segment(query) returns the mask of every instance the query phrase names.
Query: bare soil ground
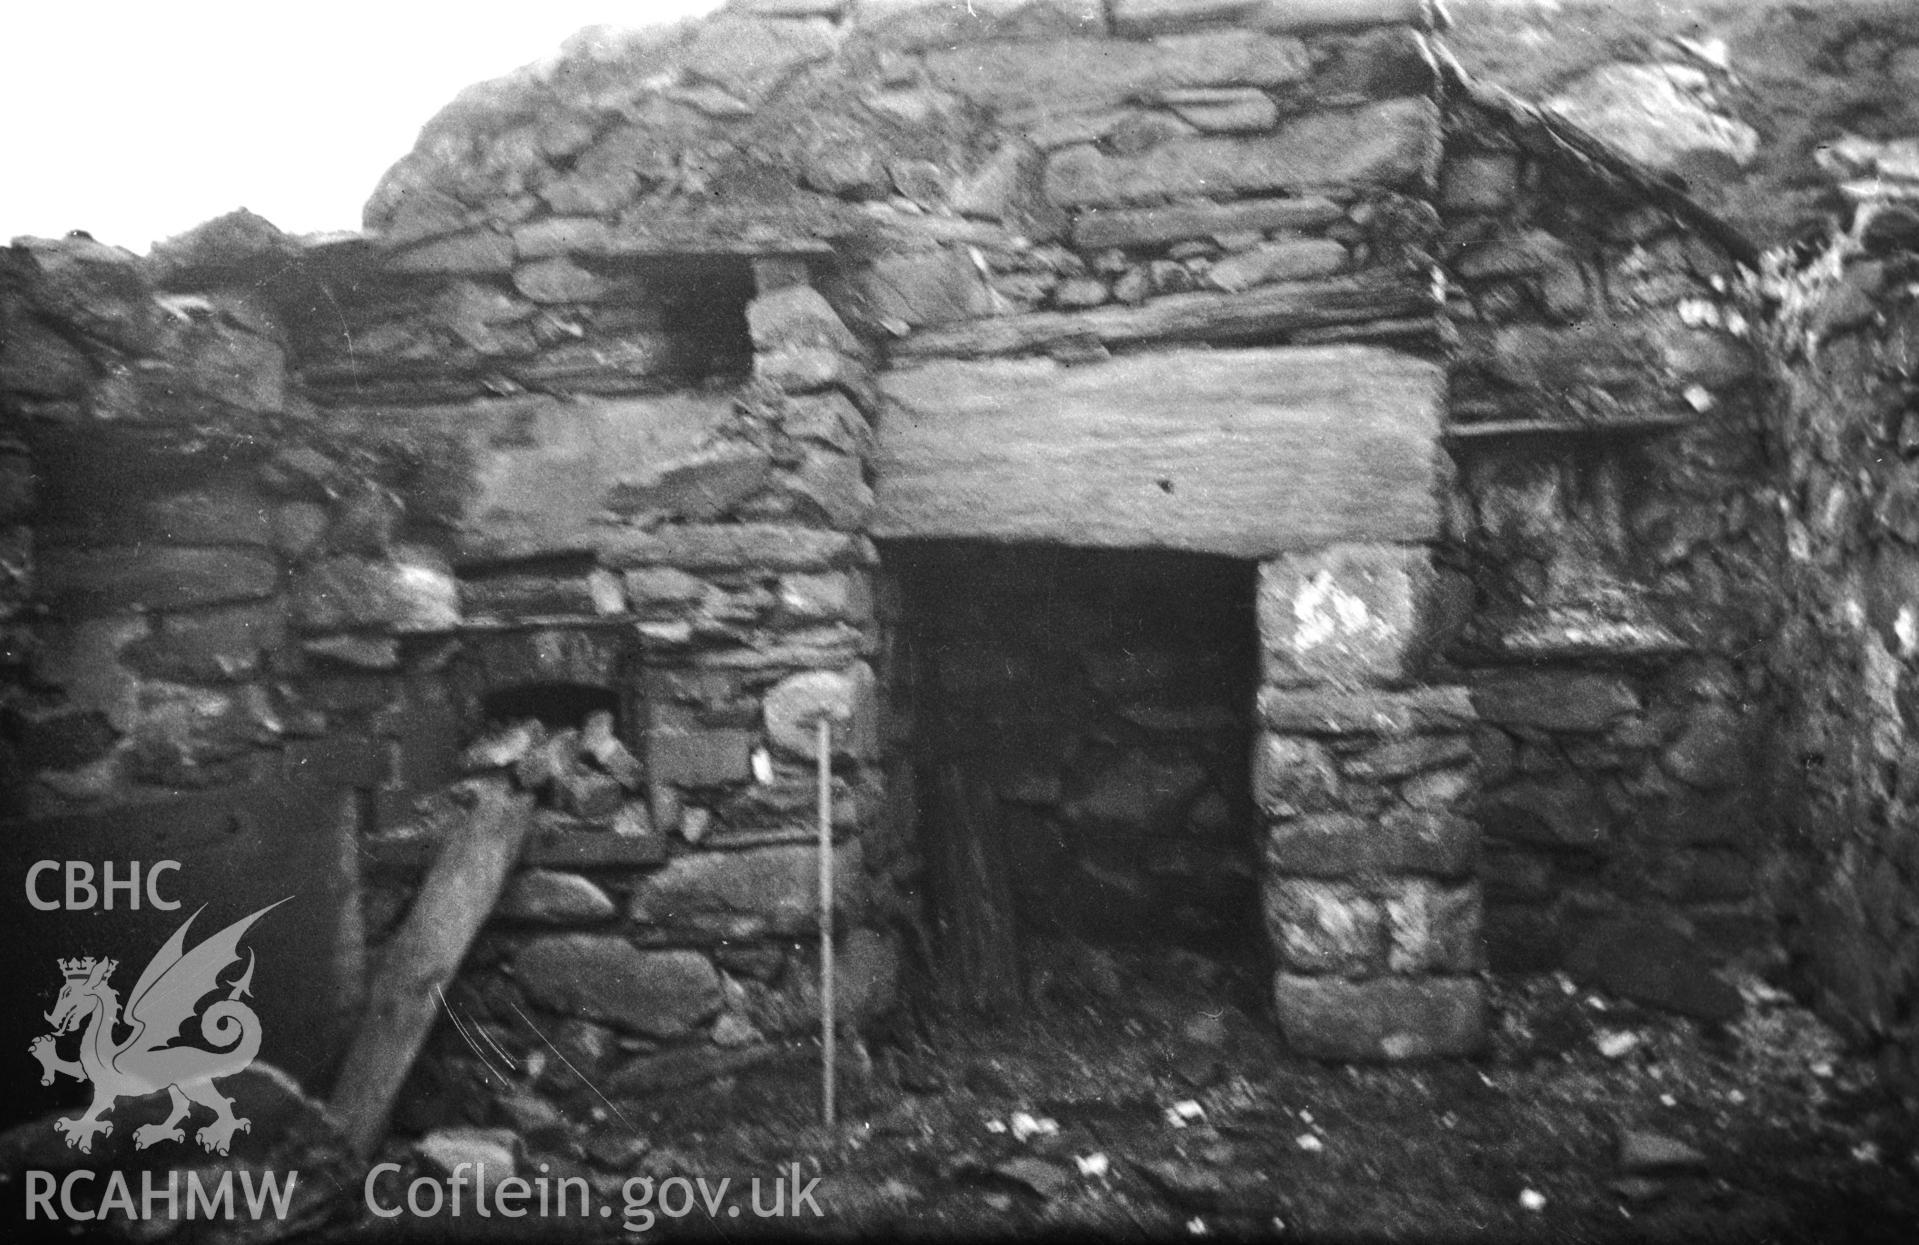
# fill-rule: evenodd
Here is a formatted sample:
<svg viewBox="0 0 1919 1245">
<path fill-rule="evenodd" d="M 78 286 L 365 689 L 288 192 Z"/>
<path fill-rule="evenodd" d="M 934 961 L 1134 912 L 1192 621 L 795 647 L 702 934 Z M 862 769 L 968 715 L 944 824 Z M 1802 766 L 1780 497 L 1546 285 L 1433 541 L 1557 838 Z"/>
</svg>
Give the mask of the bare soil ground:
<svg viewBox="0 0 1919 1245">
<path fill-rule="evenodd" d="M 552 1172 L 583 1171 L 596 1151 L 611 1215 L 538 1224 L 546 1238 L 621 1236 L 620 1186 L 631 1176 L 745 1180 L 800 1166 L 821 1212 L 794 1218 L 660 1214 L 648 1235 L 732 1240 L 777 1237 L 960 1239 L 1060 1236 L 1121 1240 L 1216 1236 L 1314 1241 L 1397 1240 L 1911 1241 L 1919 1230 L 1919 1124 L 1876 1089 L 1869 1067 L 1845 1058 L 1821 1023 L 1757 981 L 1747 983 L 1747 1018 L 1715 1031 L 1601 997 L 1551 975 L 1496 986 L 1494 1042 L 1478 1062 L 1352 1069 L 1304 1063 L 1286 1055 L 1262 1010 L 1255 972 L 1179 951 L 1132 955 L 1071 945 L 1053 948 L 1030 1011 L 995 1022 L 922 1013 L 870 1038 L 871 1072 L 849 1084 L 840 1128 L 819 1127 L 817 1071 L 804 1055 L 729 1080 L 656 1098 L 638 1119 L 602 1118 L 600 1140 L 531 1157 Z M 326 1239 L 526 1239 L 530 1224 L 446 1218 L 338 1225 Z M 1636 1171 L 1620 1150 L 1625 1129 L 1642 1151 L 1674 1143 L 1697 1154 L 1639 1154 L 1653 1169 Z M 628 1174 L 606 1172 L 605 1155 L 625 1146 Z"/>
</svg>

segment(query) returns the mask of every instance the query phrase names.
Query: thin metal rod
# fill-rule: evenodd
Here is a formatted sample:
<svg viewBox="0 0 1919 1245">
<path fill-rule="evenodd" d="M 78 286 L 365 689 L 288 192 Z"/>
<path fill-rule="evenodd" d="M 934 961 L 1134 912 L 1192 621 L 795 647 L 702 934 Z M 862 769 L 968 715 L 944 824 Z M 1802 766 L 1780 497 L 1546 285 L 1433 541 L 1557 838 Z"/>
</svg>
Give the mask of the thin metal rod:
<svg viewBox="0 0 1919 1245">
<path fill-rule="evenodd" d="M 822 1113 L 824 1125 L 831 1127 L 836 1123 L 835 971 L 833 940 L 833 872 L 831 764 L 832 737 L 830 721 L 822 715 L 816 725 L 817 777 L 818 786 L 820 963 L 821 967 Z"/>
</svg>

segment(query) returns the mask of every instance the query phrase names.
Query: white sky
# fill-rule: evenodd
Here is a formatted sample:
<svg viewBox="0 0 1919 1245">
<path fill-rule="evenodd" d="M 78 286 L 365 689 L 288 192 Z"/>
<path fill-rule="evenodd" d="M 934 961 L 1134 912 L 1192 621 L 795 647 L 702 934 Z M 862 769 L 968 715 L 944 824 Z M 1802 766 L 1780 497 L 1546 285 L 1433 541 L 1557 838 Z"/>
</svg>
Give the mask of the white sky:
<svg viewBox="0 0 1919 1245">
<path fill-rule="evenodd" d="M 0 21 L 0 45 L 7 49 L 0 88 L 0 237 L 57 236 L 75 228 L 134 251 L 243 205 L 293 234 L 358 228 L 361 205 L 386 169 L 410 148 L 420 126 L 463 87 L 549 55 L 572 32 L 587 25 L 644 26 L 715 8 L 718 0 L 522 0 L 518 3 L 381 0 L 10 0 Z"/>
</svg>

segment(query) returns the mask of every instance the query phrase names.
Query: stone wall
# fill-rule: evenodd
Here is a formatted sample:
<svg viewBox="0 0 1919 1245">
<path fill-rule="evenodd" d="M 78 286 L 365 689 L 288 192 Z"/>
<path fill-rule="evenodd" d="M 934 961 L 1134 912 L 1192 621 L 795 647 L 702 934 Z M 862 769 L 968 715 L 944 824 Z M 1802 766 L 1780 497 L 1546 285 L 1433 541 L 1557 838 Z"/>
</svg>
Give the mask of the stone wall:
<svg viewBox="0 0 1919 1245">
<path fill-rule="evenodd" d="M 10 250 L 7 313 L 14 324 L 5 377 L 7 413 L 34 472 L 28 662 L 9 707 L 15 769 L 6 791 L 29 818 L 197 790 L 277 781 L 291 745 L 360 732 L 368 705 L 338 696 L 339 681 L 369 669 L 398 670 L 402 653 L 429 651 L 459 619 L 458 590 L 443 553 L 407 541 L 398 500 L 327 452 L 319 412 L 291 382 L 282 304 L 249 279 L 193 252 L 247 225 L 236 218 L 143 261 L 84 239 L 24 242 Z M 395 687 L 422 741 L 435 734 L 424 719 L 451 717 L 444 694 Z M 396 771 L 380 783 L 406 785 Z"/>
<path fill-rule="evenodd" d="M 146 266 L 124 251 L 76 238 L 19 243 L 5 254 L 7 343 L 0 370 L 12 447 L 10 522 L 33 521 L 9 530 L 15 685 L 8 699 L 8 812 L 47 813 L 149 790 L 246 782 L 267 748 L 303 726 L 283 687 L 295 652 L 288 623 L 286 530 L 297 511 L 273 485 L 271 435 L 296 417 L 289 403 L 283 333 L 271 306 L 228 290 L 160 295 Z"/>
<path fill-rule="evenodd" d="M 1919 1025 L 1915 1025 L 1919 955 L 1919 811 L 1915 810 L 1914 702 L 1919 541 L 1912 458 L 1919 436 L 1914 381 L 1919 372 L 1919 308 L 1913 301 L 1915 217 L 1909 205 L 1881 203 L 1812 263 L 1771 285 L 1782 307 L 1773 344 L 1784 377 L 1775 444 L 1784 473 L 1774 500 L 1785 516 L 1784 620 L 1770 657 L 1779 682 L 1790 689 L 1778 762 L 1790 865 L 1779 882 L 1797 981 L 1863 1049 L 1878 1051 L 1889 1082 L 1910 1092 L 1919 1082 Z"/>
<path fill-rule="evenodd" d="M 1738 954 L 1762 955 L 1771 940 L 1763 883 L 1778 837 L 1763 790 L 1764 743 L 1779 690 L 1762 654 L 1779 612 L 1771 581 L 1777 518 L 1755 499 L 1768 474 L 1762 417 L 1766 398 L 1739 262 L 1752 260 L 1740 241 L 1671 193 L 1670 185 L 1608 157 L 1581 135 L 1501 93 L 1455 76 L 1440 197 L 1452 319 L 1461 339 L 1451 376 L 1451 446 L 1459 468 L 1446 573 L 1470 582 L 1470 621 L 1450 656 L 1465 669 L 1482 724 L 1473 735 L 1488 786 L 1478 814 L 1485 832 L 1489 946 L 1496 969 L 1568 966 L 1612 980 L 1631 974 L 1631 931 L 1666 930 L 1642 945 L 1683 949 L 1690 972 Z"/>
<path fill-rule="evenodd" d="M 1300 1051 L 1352 1059 L 1464 1053 L 1481 1041 L 1482 909 L 1496 967 L 1578 966 L 1605 980 L 1649 944 L 1699 966 L 1764 947 L 1777 836 L 1758 792 L 1780 673 L 1764 661 L 1777 512 L 1752 500 L 1768 466 L 1738 240 L 1657 179 L 1444 64 L 1424 2 L 744 0 L 706 21 L 638 34 L 584 33 L 555 60 L 471 90 L 434 119 L 370 200 L 365 235 L 297 242 L 240 213 L 136 260 L 80 240 L 19 246 L 7 258 L 0 382 L 22 432 L 0 459 L 0 518 L 17 578 L 0 623 L 45 607 L 13 652 L 7 706 L 29 813 L 276 772 L 300 734 L 382 741 L 377 763 L 341 781 L 369 878 L 359 919 L 376 948 L 474 784 L 513 783 L 541 800 L 532 847 L 449 1001 L 458 1019 L 416 1100 L 418 1119 L 585 1094 L 582 1076 L 629 1093 L 756 1055 L 813 1018 L 811 755 L 814 719 L 830 717 L 851 1012 L 889 998 L 918 880 L 909 742 L 936 756 L 979 752 L 948 730 L 1011 662 L 1051 767 L 993 778 L 1011 818 L 1069 832 L 1063 891 L 1094 908 L 1114 870 L 1086 843 L 1120 823 L 1142 843 L 1115 874 L 1164 907 L 1157 851 L 1202 890 L 1258 890 L 1282 1029 Z M 1118 553 L 994 555 L 1055 568 L 1048 596 L 1006 595 L 980 550 L 933 552 L 921 540 L 1100 545 Z M 1217 575 L 1252 594 L 1204 625 L 1119 599 Z M 1187 683 L 1108 651 L 1142 617 Z M 1206 660 L 1244 644 L 1245 668 L 1229 687 Z M 881 577 L 871 535 L 896 540 L 902 576 Z"/>
<path fill-rule="evenodd" d="M 222 246 L 264 224 L 237 217 L 142 260 L 84 238 L 21 241 L 0 255 L 0 317 L 6 321 L 0 404 L 7 434 L 13 549 L 7 675 L 0 697 L 8 869 L 41 859 L 179 861 L 183 901 L 232 914 L 298 897 L 259 937 L 263 955 L 310 958 L 310 972 L 261 985 L 261 1008 L 275 1020 L 266 1057 L 306 1078 L 326 1075 L 362 986 L 363 953 L 347 861 L 366 806 L 406 801 L 447 777 L 459 742 L 455 706 L 443 686 L 401 672 L 403 655 L 431 657 L 458 616 L 457 589 L 443 557 L 423 548 L 392 548 L 398 518 L 387 497 L 323 451 L 317 411 L 291 381 L 283 304 L 250 273 L 225 266 Z M 164 939 L 166 914 L 125 913 L 90 924 L 91 937 Z M 56 955 L 76 931 L 55 917 L 19 929 L 22 953 Z M 341 694 L 369 666 L 393 671 L 378 697 Z"/>
<path fill-rule="evenodd" d="M 775 447 L 822 440 L 862 453 L 865 414 L 878 433 L 876 535 L 1190 550 L 1263 563 L 1282 580 L 1318 550 L 1353 541 L 1304 586 L 1323 595 L 1301 671 L 1269 674 L 1284 687 L 1336 681 L 1348 647 L 1396 656 L 1358 679 L 1388 700 L 1427 677 L 1430 548 L 1440 535 L 1439 318 L 1432 263 L 1440 132 L 1430 6 L 1411 0 L 1353 6 L 1313 2 L 868 4 L 738 3 L 709 21 L 660 32 L 585 36 L 553 61 L 468 93 L 434 120 L 368 204 L 367 221 L 389 268 L 433 268 L 460 289 L 433 302 L 434 332 L 493 353 L 482 382 L 500 392 L 554 381 L 524 358 L 526 340 L 572 324 L 592 356 L 671 355 L 658 320 L 582 313 L 581 303 L 636 302 L 616 285 L 638 256 L 760 250 L 819 256 L 817 332 L 772 350 L 755 327 L 757 373 L 792 393 L 840 395 L 839 410 L 787 403 L 764 413 Z M 1313 1016 L 1374 1017 L 1350 1041 L 1298 1031 L 1315 1052 L 1373 1058 L 1468 1049 L 1479 1037 L 1475 888 L 1452 861 L 1433 894 L 1407 861 L 1329 907 L 1338 920 L 1400 921 L 1399 950 L 1291 968 L 1320 974 Z M 1397 800 L 1460 831 L 1454 812 L 1473 784 L 1454 739 L 1466 712 L 1454 696 L 1443 722 L 1424 723 L 1390 766 L 1352 759 L 1338 807 L 1369 811 Z M 686 485 L 624 521 L 672 542 L 693 505 L 750 521 L 832 458 L 772 458 L 771 475 L 757 476 L 746 432 L 719 432 L 727 452 L 688 465 Z M 1305 499 L 1275 486 L 1289 463 L 1248 462 L 1254 446 L 1269 457 L 1312 446 L 1322 492 Z M 1394 976 L 1411 978 L 1444 973 L 1445 1007 L 1393 1017 Z M 866 512 L 802 501 L 776 518 L 858 530 Z M 1268 906 L 1276 937 L 1319 918 L 1277 899 Z M 740 732 L 726 703 L 693 713 L 700 728 Z M 626 536 L 593 555 L 609 568 L 639 543 Z M 461 574 L 525 546 L 471 551 Z M 1295 643 L 1277 615 L 1265 628 L 1275 653 Z M 924 686 L 915 689 L 916 725 L 930 731 Z M 1346 758 L 1363 744 L 1301 743 Z M 868 348 L 886 366 L 867 387 Z M 1233 381 L 1274 377 L 1256 394 Z M 618 490 L 588 506 L 628 505 Z M 1446 933 L 1427 937 L 1429 907 Z"/>
<path fill-rule="evenodd" d="M 1254 798 L 1266 824 L 1262 878 L 1264 915 L 1276 953 L 1275 1006 L 1281 1027 L 1293 1048 L 1320 1058 L 1401 1059 L 1472 1054 L 1485 1039 L 1481 885 L 1473 875 L 1480 835 L 1467 813 L 1479 789 L 1479 770 L 1468 736 L 1474 710 L 1462 687 L 1436 685 L 1434 654 L 1448 640 L 1428 550 L 1418 546 L 1342 545 L 1261 565 L 1258 605 L 1262 651 L 1261 726 L 1254 753 Z"/>
<path fill-rule="evenodd" d="M 910 845 L 882 834 L 881 729 L 873 663 L 881 662 L 866 540 L 866 351 L 808 284 L 806 261 L 786 255 L 653 258 L 562 296 L 553 288 L 358 240 L 308 247 L 241 213 L 163 246 L 146 262 L 84 240 L 23 244 L 7 254 L 5 383 L 20 556 L 14 676 L 6 692 L 11 798 L 31 829 L 56 813 L 128 808 L 132 825 L 256 818 L 284 789 L 332 818 L 314 844 L 332 869 L 355 838 L 367 877 L 359 914 L 327 909 L 357 984 L 365 935 L 374 959 L 432 845 L 460 814 L 463 782 L 511 780 L 542 795 L 541 825 L 507 901 L 463 980 L 464 1017 L 522 1057 L 562 1030 L 579 1072 L 604 1078 L 664 1045 L 760 1049 L 819 1010 L 805 948 L 814 917 L 813 718 L 834 719 L 847 1012 L 865 1016 L 890 997 L 897 970 L 890 877 L 912 872 Z M 650 354 L 573 327 L 660 321 L 701 290 L 701 315 L 671 319 L 682 348 Z M 449 334 L 449 308 L 499 307 L 505 351 L 461 348 Z M 305 892 L 308 848 L 285 844 L 274 886 Z M 234 797 L 159 814 L 146 802 L 212 786 Z M 631 1072 L 632 1087 L 700 1073 L 699 1058 L 681 1058 L 673 1072 Z M 617 1016 L 593 1001 L 619 984 Z M 304 810 L 280 835 L 311 833 Z M 523 284 L 546 301 L 513 306 Z M 538 335 L 510 334 L 537 312 Z"/>
<path fill-rule="evenodd" d="M 910 845 L 884 815 L 884 749 L 875 664 L 883 667 L 866 538 L 867 351 L 807 282 L 807 262 L 792 256 L 652 256 L 642 265 L 605 265 L 594 284 L 549 290 L 527 273 L 552 271 L 544 258 L 493 274 L 410 251 L 369 255 L 352 248 L 313 260 L 313 277 L 371 321 L 386 317 L 400 336 L 444 343 L 450 305 L 511 305 L 531 288 L 546 300 L 513 313 L 596 327 L 658 319 L 659 300 L 706 282 L 703 321 L 673 320 L 683 347 L 653 355 L 584 329 L 496 355 L 426 348 L 405 363 L 365 353 L 329 318 L 301 324 L 318 369 L 301 372 L 339 442 L 375 468 L 458 585 L 457 647 L 435 662 L 465 716 L 467 782 L 508 781 L 539 795 L 538 825 L 519 872 L 448 998 L 463 1023 L 446 1034 L 408 1102 L 413 1123 L 523 1108 L 533 1098 L 586 1109 L 595 1091 L 627 1097 L 771 1053 L 773 1040 L 817 1023 L 818 846 L 814 817 L 814 719 L 834 722 L 834 798 L 843 1009 L 863 1018 L 892 999 L 898 973 L 898 883 L 914 871 Z M 366 921 L 373 948 L 403 911 L 424 852 L 462 813 L 460 786 L 370 829 Z"/>
</svg>

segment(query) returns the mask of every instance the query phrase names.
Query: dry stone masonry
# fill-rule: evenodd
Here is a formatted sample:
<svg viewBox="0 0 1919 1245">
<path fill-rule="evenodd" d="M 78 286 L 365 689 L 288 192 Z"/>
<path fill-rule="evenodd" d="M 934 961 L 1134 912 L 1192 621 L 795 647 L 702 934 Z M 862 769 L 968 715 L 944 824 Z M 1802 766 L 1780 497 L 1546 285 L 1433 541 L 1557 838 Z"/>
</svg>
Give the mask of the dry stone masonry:
<svg viewBox="0 0 1919 1245">
<path fill-rule="evenodd" d="M 1253 777 L 1254 797 L 1265 824 L 1263 908 L 1279 967 L 1275 990 L 1278 1020 L 1293 1047 L 1317 1056 L 1399 1058 L 1472 1053 L 1483 1037 L 1481 910 L 1476 827 L 1464 813 L 1479 784 L 1468 731 L 1475 715 L 1464 689 L 1456 686 L 1417 687 L 1427 667 L 1432 571 L 1424 549 L 1384 546 L 1336 546 L 1262 565 L 1258 602 L 1264 653 Z"/>
<path fill-rule="evenodd" d="M 1707 979 L 1710 964 L 1763 953 L 1770 940 L 1762 875 L 1776 835 L 1760 739 L 1777 692 L 1762 655 L 1778 614 L 1773 575 L 1777 521 L 1754 497 L 1765 478 L 1765 382 L 1739 271 L 1753 254 L 1735 233 L 1689 206 L 1657 173 L 1626 163 L 1573 128 L 1451 69 L 1457 100 L 1448 117 L 1448 155 L 1439 200 L 1458 349 L 1450 372 L 1451 448 L 1460 468 L 1445 573 L 1469 603 L 1463 639 L 1449 655 L 1464 668 L 1481 724 L 1473 733 L 1486 787 L 1480 806 L 1491 959 L 1500 968 L 1568 967 L 1630 995 L 1641 976 Z M 1689 1005 L 1703 1014 L 1720 1015 L 1732 992 L 1715 984 Z"/>
<path fill-rule="evenodd" d="M 337 1030 L 435 851 L 486 794 L 513 787 L 538 805 L 520 865 L 444 1002 L 451 1015 L 401 1105 L 402 1124 L 534 1122 L 765 1059 L 819 1020 L 814 724 L 830 720 L 841 1007 L 856 1021 L 896 1001 L 909 963 L 940 973 L 929 864 L 955 826 L 983 826 L 1011 863 L 1010 898 L 1031 926 L 1255 945 L 1267 957 L 1276 1025 L 1296 1053 L 1346 1061 L 1467 1055 L 1484 1040 L 1484 971 L 1562 967 L 1637 1000 L 1723 1021 L 1740 1005 L 1713 967 L 1776 963 L 1781 912 L 1835 1010 L 1909 1061 L 1908 900 L 1901 674 L 1919 635 L 1901 589 L 1909 214 L 1887 207 L 1814 279 L 1756 283 L 1754 250 L 1652 169 L 1458 70 L 1422 0 L 739 0 L 708 20 L 647 32 L 584 31 L 554 59 L 462 94 L 375 189 L 362 234 L 298 240 L 241 211 L 136 258 L 83 237 L 21 241 L 0 256 L 0 619 L 6 808 L 21 841 L 177 824 L 248 825 L 251 857 L 313 886 L 339 980 L 288 1009 Z"/>
<path fill-rule="evenodd" d="M 1781 300 L 1772 353 L 1782 378 L 1774 444 L 1783 472 L 1769 498 L 1784 516 L 1783 622 L 1773 654 L 1776 676 L 1790 689 L 1777 748 L 1784 795 L 1795 815 L 1780 881 L 1788 941 L 1801 983 L 1859 1046 L 1877 1053 L 1889 1081 L 1911 1092 L 1919 1083 L 1919 1030 L 1914 1023 L 1916 929 L 1919 925 L 1919 874 L 1915 869 L 1913 658 L 1919 647 L 1913 447 L 1918 442 L 1919 308 L 1914 305 L 1915 252 L 1919 252 L 1919 189 L 1908 142 L 1855 151 L 1861 170 L 1881 174 L 1848 187 L 1862 199 L 1855 227 L 1799 272 L 1777 274 L 1771 290 Z"/>
</svg>

